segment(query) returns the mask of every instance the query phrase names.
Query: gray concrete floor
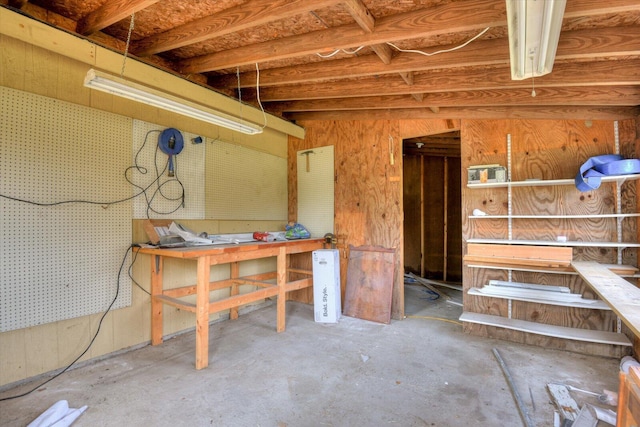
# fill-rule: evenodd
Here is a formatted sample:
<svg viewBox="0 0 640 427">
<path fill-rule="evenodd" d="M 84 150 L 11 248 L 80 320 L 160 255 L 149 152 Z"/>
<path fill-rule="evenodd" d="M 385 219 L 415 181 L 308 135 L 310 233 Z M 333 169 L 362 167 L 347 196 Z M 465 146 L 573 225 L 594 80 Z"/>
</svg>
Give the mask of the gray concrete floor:
<svg viewBox="0 0 640 427">
<path fill-rule="evenodd" d="M 617 390 L 619 360 L 588 356 L 465 335 L 456 320 L 462 309 L 440 298 L 436 300 L 419 285 L 406 285 L 406 319 L 386 325 L 345 317 L 336 324 L 314 324 L 312 306 L 296 303 L 287 303 L 287 329 L 279 334 L 275 332 L 275 305 L 267 306 L 243 315 L 237 321 L 225 321 L 211 325 L 209 367 L 199 371 L 194 370 L 195 335 L 191 332 L 175 337 L 156 347 L 149 346 L 71 370 L 30 395 L 0 403 L 0 425 L 25 426 L 58 400 L 67 399 L 71 407 L 89 406 L 73 426 L 271 426 L 275 427 L 322 426 L 522 426 L 523 422 L 506 379 L 492 351 L 498 349 L 536 426 L 552 426 L 555 407 L 546 389 L 548 382 L 561 382 L 592 391 Z M 15 395 L 35 386 L 36 382 L 0 392 L 0 397 Z M 571 393 L 578 403 L 598 404 L 592 397 Z M 459 292 L 444 289 L 455 299 L 460 299 Z"/>
</svg>

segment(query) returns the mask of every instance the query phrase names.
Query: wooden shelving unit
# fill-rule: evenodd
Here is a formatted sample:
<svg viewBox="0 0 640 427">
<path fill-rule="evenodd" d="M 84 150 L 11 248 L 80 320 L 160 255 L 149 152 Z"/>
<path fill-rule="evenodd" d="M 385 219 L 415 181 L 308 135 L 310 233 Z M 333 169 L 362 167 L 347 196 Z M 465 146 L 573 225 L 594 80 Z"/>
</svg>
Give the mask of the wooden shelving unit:
<svg viewBox="0 0 640 427">
<path fill-rule="evenodd" d="M 546 265 L 540 250 L 533 250 L 538 247 L 595 248 L 613 248 L 617 250 L 619 268 L 616 272 L 628 277 L 638 277 L 636 268 L 631 266 L 622 266 L 622 251 L 626 248 L 640 248 L 640 242 L 622 242 L 622 221 L 628 218 L 638 218 L 640 213 L 621 213 L 621 183 L 640 179 L 640 175 L 606 176 L 601 178 L 601 184 L 612 183 L 616 186 L 617 205 L 614 213 L 586 214 L 547 214 L 512 213 L 512 188 L 575 185 L 575 179 L 562 179 L 509 181 L 511 174 L 511 139 L 508 135 L 508 151 L 507 182 L 469 183 L 467 189 L 483 189 L 502 188 L 508 191 L 507 207 L 508 213 L 503 215 L 468 215 L 470 221 L 506 221 L 505 229 L 508 233 L 508 238 L 467 238 L 465 243 L 472 244 L 503 246 L 502 255 L 495 258 L 482 254 L 466 255 L 464 265 L 469 268 L 507 270 L 510 283 L 512 271 L 574 275 L 579 274 L 572 266 L 565 264 L 554 265 L 552 262 Z M 601 299 L 597 303 L 569 302 L 554 298 L 553 294 L 530 296 L 519 296 L 517 291 L 511 291 L 505 295 L 485 293 L 480 287 L 472 287 L 466 292 L 477 297 L 496 298 L 508 301 L 508 315 L 497 316 L 493 314 L 465 311 L 460 318 L 461 321 L 553 337 L 596 343 L 631 346 L 630 340 L 620 332 L 620 317 L 617 332 L 592 330 L 552 325 L 512 318 L 512 302 L 517 301 L 582 309 L 612 310 L 609 302 L 596 290 Z M 583 221 L 612 219 L 617 223 L 617 241 L 547 240 L 513 239 L 513 221 L 522 220 L 557 220 Z M 518 265 L 518 260 L 527 249 L 521 249 L 511 260 L 504 255 L 506 245 L 514 249 L 525 246 L 531 246 L 531 259 L 525 259 Z M 547 199 L 546 203 L 554 203 L 552 199 Z M 592 287 L 588 280 L 584 281 Z M 617 277 L 616 273 L 609 273 Z"/>
</svg>

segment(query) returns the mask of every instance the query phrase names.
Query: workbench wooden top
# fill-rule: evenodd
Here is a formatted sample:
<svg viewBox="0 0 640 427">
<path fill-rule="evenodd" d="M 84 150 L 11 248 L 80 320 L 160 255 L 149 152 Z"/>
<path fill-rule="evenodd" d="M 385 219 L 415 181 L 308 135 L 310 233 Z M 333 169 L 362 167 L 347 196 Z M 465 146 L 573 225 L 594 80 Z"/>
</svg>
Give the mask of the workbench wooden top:
<svg viewBox="0 0 640 427">
<path fill-rule="evenodd" d="M 306 252 L 315 248 L 321 248 L 325 240 L 324 238 L 309 238 L 307 239 L 300 239 L 283 241 L 265 242 L 252 242 L 233 244 L 202 245 L 172 248 L 148 247 L 138 247 L 133 249 L 139 253 L 175 258 L 197 258 L 205 256 L 211 256 L 234 253 L 257 251 L 269 252 L 270 250 L 274 251 L 275 256 L 281 247 L 285 247 L 287 253 L 291 253 Z"/>
</svg>

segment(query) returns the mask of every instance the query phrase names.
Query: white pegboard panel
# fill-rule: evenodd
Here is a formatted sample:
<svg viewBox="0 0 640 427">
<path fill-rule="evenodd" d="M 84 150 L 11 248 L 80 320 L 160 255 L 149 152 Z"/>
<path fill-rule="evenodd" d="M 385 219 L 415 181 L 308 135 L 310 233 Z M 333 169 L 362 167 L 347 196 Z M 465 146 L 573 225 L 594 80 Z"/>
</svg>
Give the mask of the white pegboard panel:
<svg viewBox="0 0 640 427">
<path fill-rule="evenodd" d="M 310 150 L 302 150 L 297 152 L 297 168 L 298 196 L 297 221 L 305 226 L 314 237 L 321 237 L 328 233 L 332 233 L 334 229 L 334 146 L 325 146 L 314 148 Z"/>
<path fill-rule="evenodd" d="M 207 144 L 207 164 L 212 165 L 211 173 L 212 177 L 207 184 L 207 214 L 211 219 L 246 220 L 279 220 L 286 221 L 288 197 L 287 188 L 287 160 L 283 158 L 249 148 L 221 141 L 216 140 Z"/>
<path fill-rule="evenodd" d="M 130 176 L 135 185 L 146 189 L 146 197 L 142 196 L 136 197 L 134 203 L 134 218 L 139 219 L 151 218 L 156 219 L 203 219 L 205 206 L 205 157 L 206 145 L 204 141 L 198 144 L 193 144 L 192 140 L 199 136 L 178 130 L 182 134 L 184 145 L 182 151 L 173 158 L 175 173 L 174 177 L 168 176 L 168 156 L 158 148 L 158 141 L 160 134 L 167 128 L 137 120 L 133 120 L 133 166 L 137 165 L 141 169 L 130 169 Z M 141 192 L 140 188 L 134 188 L 133 195 Z M 184 205 L 181 203 L 184 190 Z"/>
<path fill-rule="evenodd" d="M 57 100 L 0 86 L 0 194 L 43 204 L 81 200 L 94 201 L 99 203 L 66 203 L 53 206 L 39 206 L 0 197 L 0 332 L 18 329 L 105 311 L 119 291 L 113 308 L 121 308 L 131 304 L 131 283 L 125 269 L 118 288 L 117 279 L 120 266 L 131 242 L 131 201 L 111 205 L 106 202 L 128 199 L 132 191 L 124 178 L 124 170 L 130 164 L 131 119 Z"/>
</svg>

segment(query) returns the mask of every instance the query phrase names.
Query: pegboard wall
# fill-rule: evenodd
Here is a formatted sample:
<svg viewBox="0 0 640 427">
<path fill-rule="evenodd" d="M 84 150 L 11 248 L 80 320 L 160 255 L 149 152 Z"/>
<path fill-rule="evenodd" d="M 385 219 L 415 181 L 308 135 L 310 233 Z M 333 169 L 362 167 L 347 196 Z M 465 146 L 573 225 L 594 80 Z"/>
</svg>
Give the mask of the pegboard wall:
<svg viewBox="0 0 640 427">
<path fill-rule="evenodd" d="M 183 138 L 183 148 L 178 155 L 173 156 L 174 176 L 169 176 L 168 165 L 168 155 L 162 152 L 158 147 L 158 141 L 161 134 L 166 128 L 140 121 L 133 120 L 133 167 L 129 171 L 132 182 L 137 186 L 133 188 L 134 195 L 145 189 L 144 194 L 134 199 L 134 218 L 139 219 L 151 218 L 156 219 L 203 219 L 205 207 L 205 187 L 204 183 L 205 169 L 205 155 L 206 145 L 204 141 L 195 145 L 192 141 L 199 136 L 177 130 Z"/>
<path fill-rule="evenodd" d="M 207 216 L 212 219 L 243 220 L 281 220 L 286 221 L 288 197 L 287 190 L 287 160 L 273 155 L 245 147 L 217 140 L 207 142 L 207 165 L 210 178 L 207 184 Z"/>
<path fill-rule="evenodd" d="M 297 221 L 305 226 L 313 237 L 321 237 L 334 231 L 334 146 L 325 146 L 297 152 L 297 170 L 298 196 Z"/>
<path fill-rule="evenodd" d="M 118 294 L 113 308 L 121 308 L 131 304 L 131 283 L 126 272 L 127 260 L 118 284 L 118 272 L 131 242 L 131 187 L 124 178 L 124 171 L 130 165 L 132 120 L 124 117 L 53 99 L 0 86 L 0 195 L 43 204 L 59 204 L 47 206 L 0 198 L 0 332 L 8 331 L 81 316 L 104 312 Z"/>
</svg>

